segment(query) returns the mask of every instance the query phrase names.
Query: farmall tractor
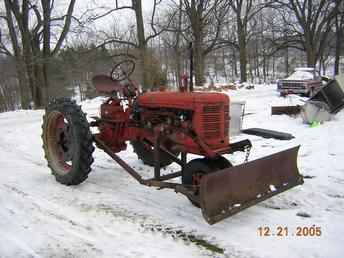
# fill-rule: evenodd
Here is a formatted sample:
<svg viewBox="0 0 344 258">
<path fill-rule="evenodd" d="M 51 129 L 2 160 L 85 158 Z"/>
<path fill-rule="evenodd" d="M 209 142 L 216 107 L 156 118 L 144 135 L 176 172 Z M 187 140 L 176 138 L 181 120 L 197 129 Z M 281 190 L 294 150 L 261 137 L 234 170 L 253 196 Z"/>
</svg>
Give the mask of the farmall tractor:
<svg viewBox="0 0 344 258">
<path fill-rule="evenodd" d="M 234 166 L 223 156 L 238 151 L 249 152 L 252 144 L 248 139 L 232 143 L 229 138 L 230 118 L 229 114 L 230 100 L 226 94 L 209 92 L 194 92 L 184 88 L 177 92 L 163 91 L 140 93 L 136 83 L 129 78 L 134 69 L 134 63 L 127 60 L 116 65 L 110 75 L 96 75 L 93 79 L 96 91 L 108 97 L 100 107 L 100 117 L 96 117 L 89 123 L 80 107 L 68 99 L 55 100 L 47 106 L 43 121 L 43 140 L 46 159 L 57 181 L 65 185 L 76 185 L 82 183 L 89 175 L 93 158 L 94 144 L 105 152 L 142 185 L 158 187 L 160 189 L 169 188 L 184 195 L 197 207 L 201 208 L 203 216 L 209 224 L 213 224 L 242 210 L 302 183 L 303 180 L 297 169 L 297 154 L 299 146 L 256 160 Z M 143 163 L 154 168 L 151 178 L 144 178 L 125 161 L 116 154 L 125 150 L 129 141 L 134 151 Z M 161 175 L 161 168 L 167 166 L 173 162 L 180 164 L 180 171 Z M 191 153 L 201 157 L 190 160 L 186 156 Z M 98 133 L 92 134 L 89 127 L 98 127 Z M 182 180 L 170 180 L 178 177 Z"/>
</svg>

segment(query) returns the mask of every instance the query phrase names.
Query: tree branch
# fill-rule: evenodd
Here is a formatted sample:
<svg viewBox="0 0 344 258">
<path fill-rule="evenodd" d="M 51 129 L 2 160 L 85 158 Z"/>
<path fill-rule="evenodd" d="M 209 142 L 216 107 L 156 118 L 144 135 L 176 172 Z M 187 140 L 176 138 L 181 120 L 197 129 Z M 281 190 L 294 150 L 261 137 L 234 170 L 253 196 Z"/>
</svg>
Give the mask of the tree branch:
<svg viewBox="0 0 344 258">
<path fill-rule="evenodd" d="M 74 9 L 75 1 L 77 0 L 70 0 L 70 2 L 67 13 L 64 26 L 59 38 L 54 49 L 51 54 L 52 56 L 56 55 L 59 50 L 60 50 L 64 40 L 69 30 L 71 23 L 72 14 Z"/>
</svg>

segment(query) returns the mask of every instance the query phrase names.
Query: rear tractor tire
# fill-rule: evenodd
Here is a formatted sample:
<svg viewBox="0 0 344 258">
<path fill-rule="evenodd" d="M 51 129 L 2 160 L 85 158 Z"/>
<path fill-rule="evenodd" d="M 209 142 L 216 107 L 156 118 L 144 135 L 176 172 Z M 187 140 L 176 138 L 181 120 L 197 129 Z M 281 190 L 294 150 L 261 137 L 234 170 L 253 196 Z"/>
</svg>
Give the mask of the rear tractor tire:
<svg viewBox="0 0 344 258">
<path fill-rule="evenodd" d="M 203 176 L 232 166 L 232 164 L 224 157 L 221 156 L 214 159 L 200 158 L 191 160 L 186 166 L 184 171 L 182 175 L 182 184 L 196 186 L 198 186 L 194 194 L 197 196 L 199 195 L 199 187 Z M 196 202 L 189 198 L 188 198 L 193 205 L 200 208 L 200 204 Z"/>
<path fill-rule="evenodd" d="M 149 146 L 149 145 L 137 140 L 130 141 L 132 146 L 139 159 L 142 160 L 145 165 L 153 166 L 154 168 L 154 152 L 153 147 Z M 161 167 L 165 167 L 169 165 L 173 162 L 167 154 L 161 151 L 159 157 L 160 155 L 160 165 Z M 173 151 L 165 145 L 165 148 L 177 156 L 179 155 L 179 152 L 175 151 Z"/>
<path fill-rule="evenodd" d="M 52 172 L 58 182 L 65 185 L 76 185 L 81 183 L 86 180 L 91 170 L 91 165 L 93 162 L 92 154 L 94 150 L 92 135 L 85 115 L 75 102 L 68 99 L 59 99 L 53 101 L 47 106 L 45 114 L 43 117 L 42 134 L 43 146 L 45 157 Z"/>
</svg>

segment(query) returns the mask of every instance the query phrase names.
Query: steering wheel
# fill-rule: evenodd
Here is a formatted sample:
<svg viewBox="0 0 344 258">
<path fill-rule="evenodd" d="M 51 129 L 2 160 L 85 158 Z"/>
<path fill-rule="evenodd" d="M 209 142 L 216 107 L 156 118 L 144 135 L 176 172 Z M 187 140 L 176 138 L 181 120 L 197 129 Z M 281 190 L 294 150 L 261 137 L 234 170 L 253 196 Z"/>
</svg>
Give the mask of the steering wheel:
<svg viewBox="0 0 344 258">
<path fill-rule="evenodd" d="M 125 60 L 124 60 L 116 64 L 111 71 L 111 78 L 116 81 L 122 81 L 129 78 L 132 73 L 134 72 L 135 66 L 135 62 L 129 59 Z"/>
</svg>

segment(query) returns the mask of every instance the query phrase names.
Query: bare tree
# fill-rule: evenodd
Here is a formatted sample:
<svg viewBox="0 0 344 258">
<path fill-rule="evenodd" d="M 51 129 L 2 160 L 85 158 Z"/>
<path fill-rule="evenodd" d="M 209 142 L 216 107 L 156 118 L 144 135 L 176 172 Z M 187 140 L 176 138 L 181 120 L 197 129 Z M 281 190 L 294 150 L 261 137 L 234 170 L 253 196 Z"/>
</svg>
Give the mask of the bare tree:
<svg viewBox="0 0 344 258">
<path fill-rule="evenodd" d="M 325 46 L 327 38 L 335 21 L 335 18 L 338 12 L 338 2 L 342 2 L 344 0 L 276 0 L 274 6 L 280 10 L 284 10 L 283 14 L 293 14 L 289 19 L 285 19 L 285 23 L 292 35 L 289 40 L 299 44 L 302 50 L 306 51 L 307 63 L 308 66 L 314 67 L 321 56 Z"/>
<path fill-rule="evenodd" d="M 182 0 L 179 1 L 178 17 L 176 27 L 175 38 L 173 49 L 176 55 L 175 64 L 176 62 L 176 67 L 175 71 L 177 83 L 179 87 L 182 85 L 182 81 L 181 77 L 182 73 L 182 54 L 181 47 L 182 35 L 183 35 L 181 31 L 182 29 L 182 17 L 183 19 L 182 12 Z"/>
<path fill-rule="evenodd" d="M 338 1 L 337 4 L 339 5 L 339 9 L 338 13 L 335 18 L 335 45 L 335 58 L 334 71 L 334 75 L 338 75 L 339 73 L 340 55 L 341 57 L 342 52 L 344 36 L 344 1 Z"/>
<path fill-rule="evenodd" d="M 35 105 L 39 107 L 45 105 L 48 100 L 49 81 L 48 78 L 49 59 L 57 54 L 61 48 L 70 28 L 75 2 L 75 0 L 70 0 L 67 11 L 63 16 L 53 17 L 52 14 L 55 7 L 53 0 L 43 0 L 39 1 L 27 0 L 23 0 L 21 4 L 16 0 L 5 0 L 6 15 L 3 17 L 6 21 L 11 43 L 12 51 L 8 49 L 6 50 L 3 44 L 2 48 L 7 54 L 15 57 L 17 62 L 17 70 L 22 96 L 22 108 L 28 108 L 30 97 L 34 101 Z M 59 32 L 52 29 L 53 25 L 60 25 L 61 29 Z M 52 43 L 52 32 L 58 41 Z"/>
<path fill-rule="evenodd" d="M 138 56 L 135 56 L 139 62 L 141 74 L 141 82 L 145 88 L 152 84 L 152 78 L 151 71 L 148 66 L 150 55 L 148 49 L 148 42 L 159 36 L 166 31 L 174 17 L 174 14 L 168 17 L 168 21 L 162 26 L 156 22 L 156 14 L 158 6 L 162 3 L 162 0 L 153 0 L 153 7 L 149 22 L 150 27 L 149 28 L 150 32 L 148 33 L 146 32 L 147 28 L 146 28 L 143 16 L 142 7 L 142 0 L 131 0 L 130 5 L 122 5 L 116 0 L 114 4 L 115 6 L 104 13 L 100 15 L 97 15 L 90 19 L 96 20 L 104 17 L 114 12 L 122 10 L 129 10 L 134 12 L 135 18 L 135 34 L 136 34 L 134 38 L 131 37 L 126 39 L 116 34 L 111 36 L 109 34 L 103 43 L 97 46 L 100 47 L 111 44 L 116 44 L 127 47 L 136 49 L 138 53 Z"/>
<path fill-rule="evenodd" d="M 262 3 L 251 0 L 232 0 L 231 5 L 232 9 L 234 12 L 236 22 L 237 38 L 237 43 L 239 51 L 240 69 L 240 78 L 241 82 L 247 81 L 247 46 L 249 34 L 250 33 L 249 28 L 249 24 L 256 15 L 258 13 L 267 6 L 267 3 Z"/>
<path fill-rule="evenodd" d="M 18 80 L 16 78 L 16 68 L 15 63 L 12 57 L 6 56 L 0 56 L 0 71 L 1 69 L 0 78 L 0 112 L 15 110 L 18 107 L 20 99 L 20 93 L 18 84 Z"/>
<path fill-rule="evenodd" d="M 220 39 L 222 29 L 226 22 L 225 17 L 226 13 L 228 12 L 230 1 L 226 0 L 183 0 L 185 12 L 188 18 L 188 22 L 190 27 L 192 38 L 188 37 L 193 43 L 195 71 L 195 81 L 196 85 L 202 85 L 204 81 L 204 77 L 205 59 L 208 54 L 214 50 L 222 46 Z"/>
</svg>

